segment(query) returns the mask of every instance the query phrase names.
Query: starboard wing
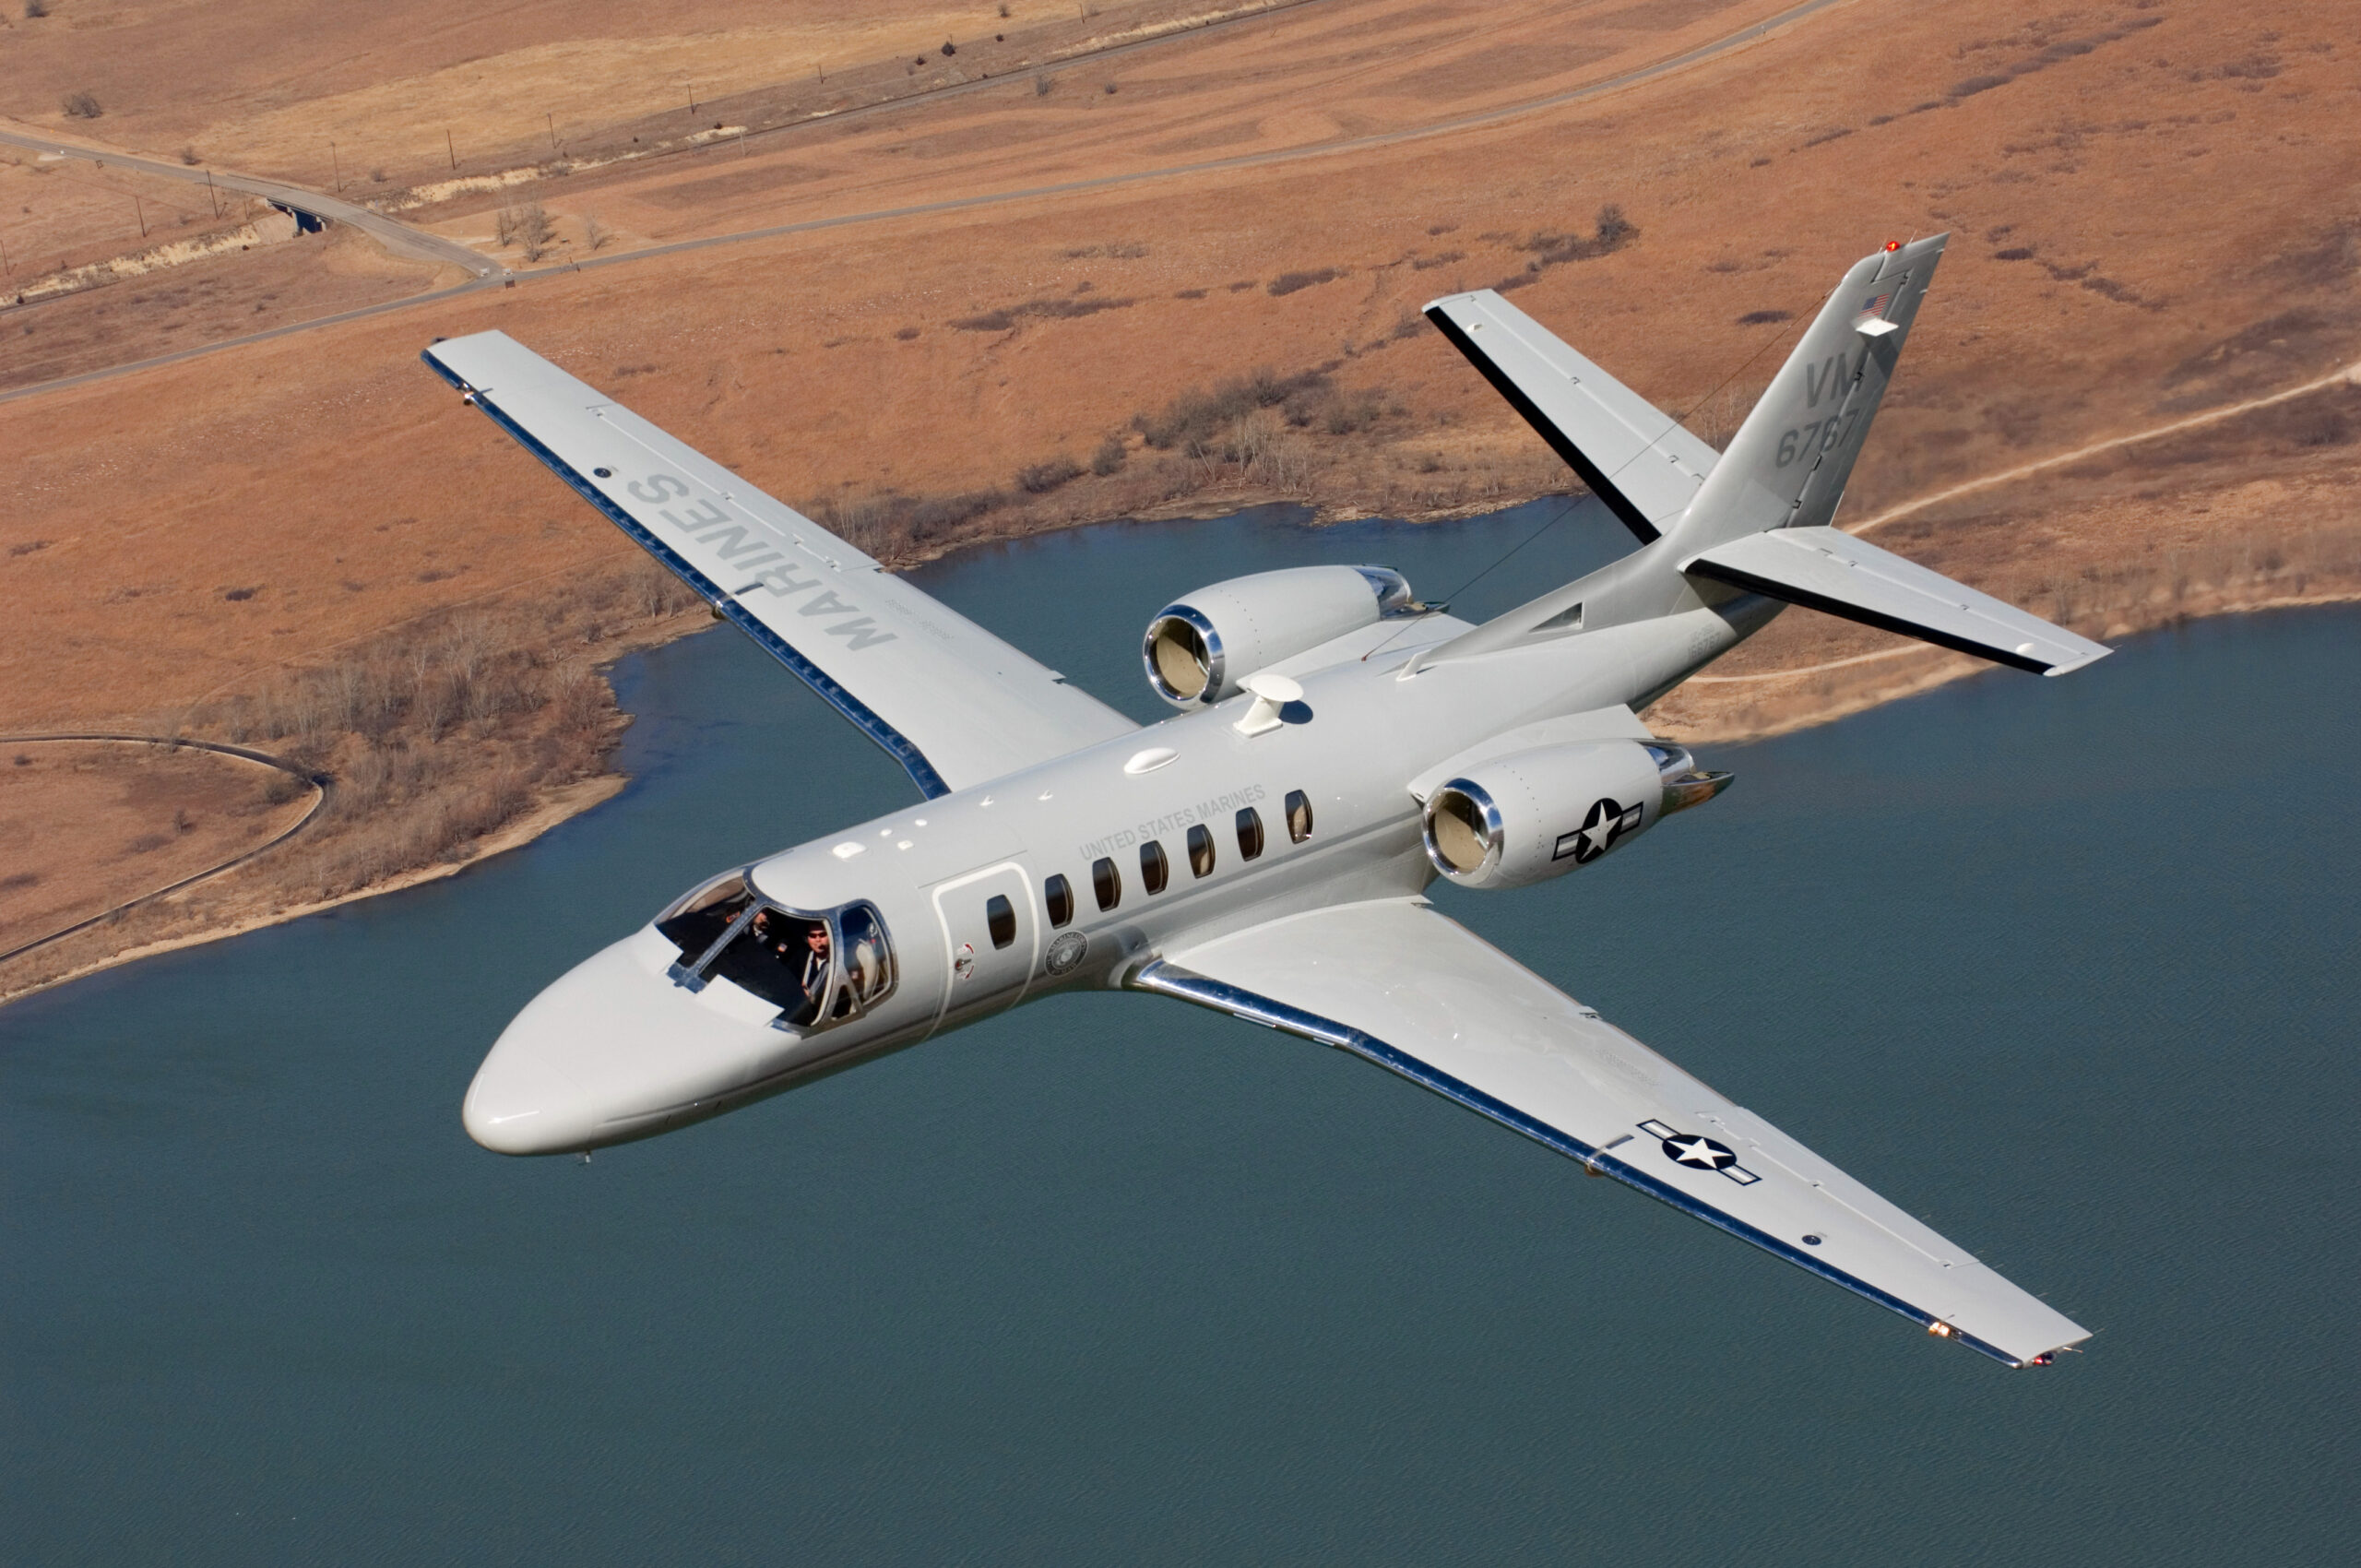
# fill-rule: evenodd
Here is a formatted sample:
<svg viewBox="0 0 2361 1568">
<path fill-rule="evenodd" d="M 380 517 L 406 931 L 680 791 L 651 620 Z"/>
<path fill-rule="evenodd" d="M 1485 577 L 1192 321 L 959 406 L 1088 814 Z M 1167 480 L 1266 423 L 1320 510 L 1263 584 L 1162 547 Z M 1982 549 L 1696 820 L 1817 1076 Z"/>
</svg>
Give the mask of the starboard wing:
<svg viewBox="0 0 2361 1568">
<path fill-rule="evenodd" d="M 1750 1111 L 1739 1108 L 1421 901 L 1400 899 L 1340 906 L 1297 915 L 1171 952 L 1139 973 L 1133 984 L 1349 1051 L 1949 1337 L 2017 1367 L 2083 1340 L 2089 1333 Z"/>
<path fill-rule="evenodd" d="M 891 754 L 930 798 L 1006 774 L 1131 731 L 1137 726 L 1013 647 L 881 567 L 878 562 L 497 330 L 437 342 L 421 356 L 529 452 Z"/>
</svg>

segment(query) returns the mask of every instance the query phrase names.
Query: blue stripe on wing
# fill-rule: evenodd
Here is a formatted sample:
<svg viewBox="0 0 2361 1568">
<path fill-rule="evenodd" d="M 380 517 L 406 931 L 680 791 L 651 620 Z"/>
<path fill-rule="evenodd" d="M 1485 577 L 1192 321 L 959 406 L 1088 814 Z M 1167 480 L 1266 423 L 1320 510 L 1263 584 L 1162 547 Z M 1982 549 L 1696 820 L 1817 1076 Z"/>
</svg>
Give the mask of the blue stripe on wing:
<svg viewBox="0 0 2361 1568">
<path fill-rule="evenodd" d="M 611 500 L 598 487 L 497 407 L 493 401 L 433 357 L 430 350 L 420 357 L 445 381 L 463 391 L 480 410 L 626 534 L 858 727 L 909 774 L 926 799 L 950 794 L 951 789 L 913 742 L 837 683 L 738 601 Z"/>
</svg>

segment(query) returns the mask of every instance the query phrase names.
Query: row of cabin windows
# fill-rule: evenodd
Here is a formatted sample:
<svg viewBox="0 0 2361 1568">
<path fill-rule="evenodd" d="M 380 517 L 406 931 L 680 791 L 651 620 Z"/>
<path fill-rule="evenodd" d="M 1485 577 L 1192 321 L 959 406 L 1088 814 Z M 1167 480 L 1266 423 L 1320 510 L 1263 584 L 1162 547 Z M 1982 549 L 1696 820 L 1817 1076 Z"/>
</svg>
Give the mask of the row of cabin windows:
<svg viewBox="0 0 2361 1568">
<path fill-rule="evenodd" d="M 1043 886 L 1046 909 L 1051 927 L 1064 927 L 1074 921 L 1076 908 L 1073 886 L 1062 873 L 1048 876 Z M 1147 895 L 1160 894 L 1169 885 L 1171 868 L 1162 843 L 1150 839 L 1140 847 L 1141 878 Z M 1113 910 L 1121 901 L 1122 884 L 1120 870 L 1110 857 L 1096 860 L 1091 872 L 1094 897 L 1100 911 Z M 1185 845 L 1192 875 L 1201 879 L 1213 872 L 1216 858 L 1214 834 L 1204 825 L 1194 825 L 1187 830 Z M 1236 813 L 1235 828 L 1240 859 L 1250 861 L 1261 857 L 1265 845 L 1264 823 L 1258 811 L 1250 806 Z M 1296 790 L 1285 797 L 1284 818 L 1291 842 L 1300 844 L 1311 837 L 1313 812 L 1307 793 Z M 1005 947 L 1014 941 L 1014 910 L 1006 908 L 1006 900 L 996 896 L 988 903 L 988 923 L 994 947 Z"/>
</svg>

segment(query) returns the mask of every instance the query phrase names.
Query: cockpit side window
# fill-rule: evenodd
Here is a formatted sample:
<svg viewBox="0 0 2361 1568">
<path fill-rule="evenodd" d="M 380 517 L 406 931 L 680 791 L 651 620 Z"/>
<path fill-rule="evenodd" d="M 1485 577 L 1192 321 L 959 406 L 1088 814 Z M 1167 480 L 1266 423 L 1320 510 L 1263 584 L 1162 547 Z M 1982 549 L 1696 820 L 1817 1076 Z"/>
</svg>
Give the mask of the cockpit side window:
<svg viewBox="0 0 2361 1568">
<path fill-rule="evenodd" d="M 839 992 L 831 1017 L 841 1017 L 871 1009 L 891 992 L 895 979 L 893 953 L 882 920 L 872 906 L 858 902 L 836 911 Z"/>
</svg>

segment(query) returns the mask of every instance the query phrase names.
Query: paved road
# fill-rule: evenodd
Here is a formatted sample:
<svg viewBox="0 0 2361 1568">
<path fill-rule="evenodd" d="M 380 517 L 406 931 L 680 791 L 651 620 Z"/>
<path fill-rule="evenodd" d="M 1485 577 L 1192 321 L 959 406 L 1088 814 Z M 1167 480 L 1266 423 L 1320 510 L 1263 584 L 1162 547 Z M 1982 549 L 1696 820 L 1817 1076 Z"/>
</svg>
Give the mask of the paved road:
<svg viewBox="0 0 2361 1568">
<path fill-rule="evenodd" d="M 147 174 L 239 191 L 326 220 L 347 224 L 370 235 L 392 254 L 432 263 L 457 265 L 479 278 L 499 273 L 503 264 L 463 244 L 415 229 L 390 217 L 337 196 L 263 178 L 148 159 L 15 131 L 0 130 L 0 145 L 110 166 L 132 169 Z"/>
<path fill-rule="evenodd" d="M 0 403 L 106 379 L 267 339 L 452 298 L 479 289 L 643 262 L 656 257 L 843 227 L 955 212 L 985 207 L 1339 155 L 1470 130 L 1607 95 L 1732 52 L 1846 0 L 1807 0 L 1778 15 L 1671 57 L 1587 85 L 1503 107 L 1422 125 L 1299 147 L 926 203 L 877 209 L 701 238 L 514 273 L 489 272 L 466 284 L 0 393 Z M 965 90 L 1008 82 L 1003 77 L 946 90 Z M 139 164 L 150 170 L 174 169 L 171 165 Z M 45 145 L 10 136 L 19 145 Z M 328 199 L 303 192 L 313 204 Z M 244 189 L 272 183 L 252 181 Z M 393 225 L 414 237 L 418 232 Z M 371 212 L 379 222 L 394 221 Z"/>
</svg>

